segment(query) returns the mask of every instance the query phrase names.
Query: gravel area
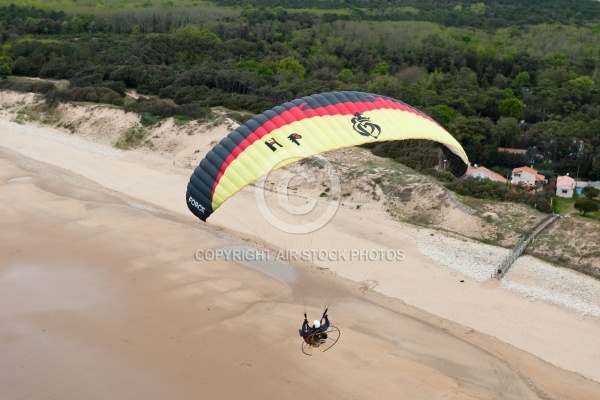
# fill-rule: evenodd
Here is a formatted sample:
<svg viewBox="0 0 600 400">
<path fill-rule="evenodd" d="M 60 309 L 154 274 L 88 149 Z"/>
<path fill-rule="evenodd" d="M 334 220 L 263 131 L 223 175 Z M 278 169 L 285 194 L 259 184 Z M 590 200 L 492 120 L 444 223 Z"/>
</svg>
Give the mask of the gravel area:
<svg viewBox="0 0 600 400">
<path fill-rule="evenodd" d="M 421 230 L 411 238 L 417 244 L 420 253 L 426 256 L 432 260 L 453 270 L 475 281 L 482 282 L 490 278 L 504 259 L 509 254 L 509 250 L 494 246 L 471 242 L 448 237 L 438 232 L 426 230 Z"/>
<path fill-rule="evenodd" d="M 572 270 L 561 268 L 545 262 L 530 256 L 523 256 L 518 258 L 501 282 L 502 289 L 521 294 L 531 301 L 542 300 L 571 310 L 584 316 L 591 316 L 600 318 L 600 281 Z M 421 230 L 411 238 L 419 247 L 419 252 L 432 260 L 453 270 L 468 278 L 481 282 L 488 280 L 509 253 L 508 249 L 450 238 L 436 231 Z"/>
<path fill-rule="evenodd" d="M 542 300 L 574 310 L 584 316 L 588 315 L 600 318 L 600 282 L 592 278 L 572 270 L 560 268 L 530 256 L 521 256 L 516 262 L 502 281 L 501 288 L 519 293 L 532 301 Z"/>
<path fill-rule="evenodd" d="M 124 153 L 120 150 L 88 141 L 75 136 L 62 133 L 56 133 L 49 131 L 49 128 L 42 129 L 29 125 L 23 125 L 15 122 L 0 120 L 0 127 L 6 128 L 20 133 L 37 136 L 63 144 L 80 150 L 98 154 L 110 159 L 116 159 L 121 157 Z"/>
</svg>

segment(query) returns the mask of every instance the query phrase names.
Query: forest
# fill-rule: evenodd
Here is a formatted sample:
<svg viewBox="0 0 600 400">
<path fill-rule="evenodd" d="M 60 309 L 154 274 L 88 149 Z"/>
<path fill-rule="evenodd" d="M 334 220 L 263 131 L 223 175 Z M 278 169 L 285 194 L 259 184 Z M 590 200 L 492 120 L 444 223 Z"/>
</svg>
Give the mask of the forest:
<svg viewBox="0 0 600 400">
<path fill-rule="evenodd" d="M 481 1 L 407 0 L 372 1 L 360 0 L 293 0 L 139 1 L 110 0 L 10 1 L 0 0 L 0 88 L 40 92 L 51 106 L 66 101 L 104 102 L 160 117 L 183 115 L 190 118 L 205 118 L 208 108 L 218 106 L 254 114 L 304 95 L 335 90 L 351 90 L 372 92 L 399 99 L 427 113 L 460 140 L 472 162 L 484 165 L 506 176 L 513 167 L 533 164 L 547 178 L 558 174 L 600 180 L 600 86 L 596 85 L 600 53 L 600 2 L 584 0 Z M 70 81 L 68 87 L 60 89 L 49 83 L 24 83 L 14 77 L 35 77 Z M 125 92 L 130 89 L 151 97 L 132 103 L 125 100 Z M 528 149 L 527 155 L 498 152 L 499 147 Z"/>
</svg>

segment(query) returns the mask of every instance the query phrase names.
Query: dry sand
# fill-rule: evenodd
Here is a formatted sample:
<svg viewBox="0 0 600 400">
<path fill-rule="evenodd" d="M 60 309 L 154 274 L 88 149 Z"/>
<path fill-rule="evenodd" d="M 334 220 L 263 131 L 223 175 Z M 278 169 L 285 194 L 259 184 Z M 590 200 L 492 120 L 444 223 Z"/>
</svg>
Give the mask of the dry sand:
<svg viewBox="0 0 600 400">
<path fill-rule="evenodd" d="M 0 250 L 0 399 L 61 398 L 291 398 L 317 389 L 323 398 L 487 399 L 491 398 L 531 399 L 537 398 L 596 399 L 600 390 L 599 319 L 501 289 L 497 283 L 468 278 L 427 256 L 422 244 L 438 233 L 391 222 L 380 209 L 363 212 L 342 207 L 333 221 L 305 242 L 274 230 L 252 206 L 253 189 L 242 191 L 215 214 L 209 226 L 193 220 L 185 205 L 183 193 L 190 171 L 160 157 L 132 152 L 118 152 L 87 141 L 76 142 L 62 132 L 45 129 L 42 134 L 23 133 L 5 123 L 0 128 L 0 210 L 3 217 Z M 238 235 L 273 248 L 402 249 L 406 259 L 395 263 L 320 263 L 343 276 L 363 282 L 359 285 L 298 264 L 302 278 L 297 282 L 284 282 L 235 263 L 194 261 L 194 252 L 239 243 L 229 232 L 234 227 Z M 343 335 L 335 349 L 312 358 L 302 355 L 297 330 L 308 293 L 308 313 L 316 316 L 325 299 L 335 299 L 330 314 Z M 495 249 L 485 249 L 492 258 Z"/>
</svg>

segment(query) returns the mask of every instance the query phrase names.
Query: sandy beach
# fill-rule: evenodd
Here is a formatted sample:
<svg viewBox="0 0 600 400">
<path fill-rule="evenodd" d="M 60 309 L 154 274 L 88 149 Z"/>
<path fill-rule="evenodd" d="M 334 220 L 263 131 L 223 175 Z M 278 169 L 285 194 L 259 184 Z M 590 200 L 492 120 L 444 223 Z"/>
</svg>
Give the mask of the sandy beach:
<svg viewBox="0 0 600 400">
<path fill-rule="evenodd" d="M 510 272 L 508 283 L 484 279 L 506 252 L 493 246 L 461 241 L 448 235 L 392 221 L 378 208 L 363 212 L 342 206 L 328 225 L 306 238 L 284 235 L 263 219 L 254 202 L 254 189 L 249 187 L 224 204 L 206 225 L 196 220 L 186 208 L 184 194 L 191 170 L 167 157 L 139 152 L 126 152 L 54 129 L 15 124 L 3 118 L 0 122 L 0 210 L 3 217 L 0 250 L 0 399 L 131 398 L 289 398 L 317 392 L 322 398 L 491 399 L 597 399 L 600 392 L 600 330 L 598 282 L 568 271 L 560 278 L 566 285 L 551 288 L 540 279 L 546 266 L 525 259 Z M 298 261 L 291 276 L 266 273 L 237 263 L 222 260 L 198 261 L 194 254 L 226 246 L 257 246 L 273 250 L 317 248 L 331 249 L 402 250 L 403 259 L 385 263 L 362 260 L 324 261 L 312 266 Z M 343 332 L 339 343 L 330 351 L 310 357 L 301 354 L 298 332 L 305 306 L 312 319 L 329 302 L 332 321 Z M 554 300 L 567 284 L 577 288 L 562 303 Z M 208 145 L 222 131 L 195 141 Z"/>
</svg>

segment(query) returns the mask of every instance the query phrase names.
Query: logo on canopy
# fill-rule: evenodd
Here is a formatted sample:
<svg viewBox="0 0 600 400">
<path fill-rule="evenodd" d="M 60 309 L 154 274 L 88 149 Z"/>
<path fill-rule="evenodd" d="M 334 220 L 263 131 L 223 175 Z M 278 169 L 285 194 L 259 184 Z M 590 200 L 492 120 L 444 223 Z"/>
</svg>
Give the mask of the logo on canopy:
<svg viewBox="0 0 600 400">
<path fill-rule="evenodd" d="M 377 139 L 381 132 L 380 126 L 371 122 L 369 117 L 364 116 L 358 112 L 356 112 L 351 120 L 353 124 L 353 129 L 357 132 L 363 136 L 370 137 Z"/>
<path fill-rule="evenodd" d="M 290 135 L 289 134 L 288 138 L 291 142 L 297 144 L 295 145 L 300 146 L 300 142 L 297 140 L 302 139 L 302 137 L 301 135 L 297 133 L 294 133 Z"/>
</svg>

